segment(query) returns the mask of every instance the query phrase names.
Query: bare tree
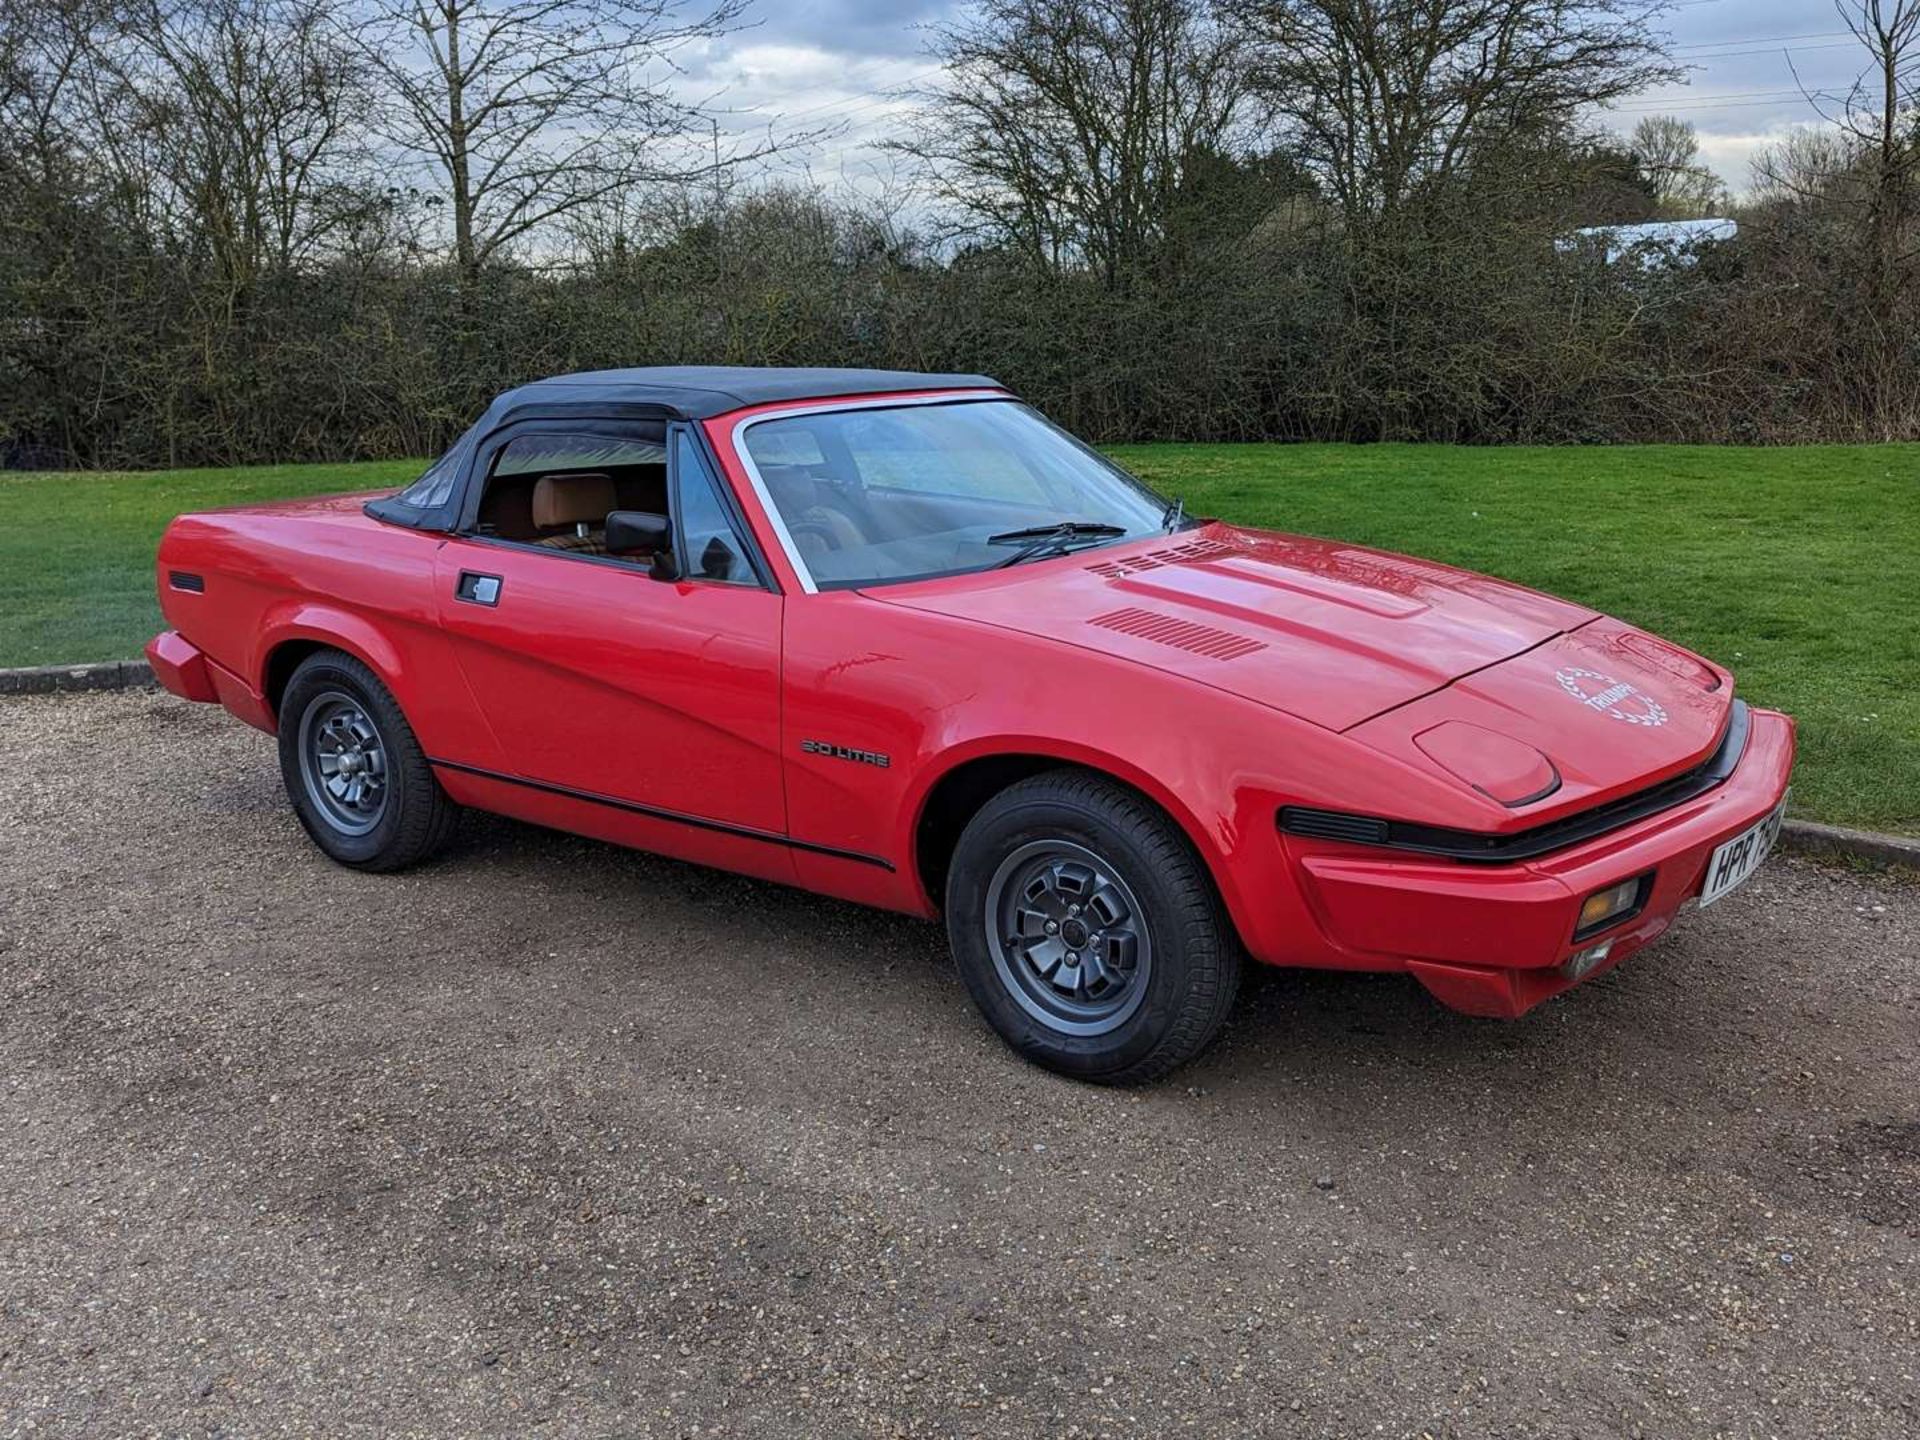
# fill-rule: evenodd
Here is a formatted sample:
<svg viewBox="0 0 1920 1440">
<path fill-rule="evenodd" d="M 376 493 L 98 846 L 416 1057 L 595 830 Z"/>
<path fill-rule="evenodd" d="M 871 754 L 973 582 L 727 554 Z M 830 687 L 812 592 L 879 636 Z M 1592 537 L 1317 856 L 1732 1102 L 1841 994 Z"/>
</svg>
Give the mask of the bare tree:
<svg viewBox="0 0 1920 1440">
<path fill-rule="evenodd" d="M 436 176 L 450 208 L 454 257 L 464 280 L 471 283 L 484 265 L 543 226 L 641 181 L 688 178 L 740 157 L 668 152 L 673 142 L 708 136 L 705 111 L 676 97 L 667 83 L 676 51 L 726 33 L 738 19 L 746 0 L 718 0 L 710 9 L 685 17 L 675 0 L 365 0 L 353 13 L 352 34 L 383 81 L 390 102 L 380 122 L 389 141 Z"/>
<path fill-rule="evenodd" d="M 1859 141 L 1834 125 L 1802 125 L 1789 130 L 1780 140 L 1758 150 L 1752 163 L 1753 199 L 1767 206 L 1817 206 L 1838 211 L 1855 208 L 1864 213 L 1870 186 Z"/>
<path fill-rule="evenodd" d="M 11 119 L 17 112 L 17 107 L 32 94 L 35 88 L 35 73 L 32 61 L 34 45 L 33 23 L 40 18 L 40 7 L 27 0 L 0 9 L 0 117 Z"/>
<path fill-rule="evenodd" d="M 1869 242 L 1880 266 L 1889 270 L 1898 265 L 1912 237 L 1907 233 L 1914 215 L 1916 178 L 1920 173 L 1920 37 L 1920 0 L 1836 0 L 1836 7 L 1845 24 L 1869 51 L 1873 69 L 1856 85 L 1846 101 L 1842 127 L 1869 148 L 1875 167 L 1868 216 Z"/>
<path fill-rule="evenodd" d="M 12 0 L 0 6 L 0 152 L 8 164 L 28 168 L 37 184 L 53 183 L 56 171 L 71 163 L 72 113 L 75 97 L 84 89 L 100 7 L 92 0 Z"/>
<path fill-rule="evenodd" d="M 104 46 L 99 63 L 119 82 L 125 127 L 103 126 L 102 142 L 118 152 L 135 136 L 139 147 L 128 163 L 143 168 L 157 203 L 168 208 L 173 230 L 206 247 L 235 293 L 244 292 L 264 268 L 285 271 L 312 257 L 361 205 L 347 168 L 366 159 L 358 147 L 353 102 L 362 81 L 354 58 L 334 33 L 326 0 L 133 0 L 120 10 L 113 40 Z"/>
<path fill-rule="evenodd" d="M 1570 127 L 1582 112 L 1676 75 L 1651 27 L 1654 0 L 1239 0 L 1240 11 L 1259 39 L 1258 81 L 1281 124 L 1282 136 L 1340 206 L 1350 227 L 1396 211 L 1426 185 L 1471 167 L 1484 146 L 1518 135 Z"/>
<path fill-rule="evenodd" d="M 1844 90 L 1803 91 L 1831 126 L 1830 130 L 1800 129 L 1755 158 L 1755 180 L 1762 193 L 1776 200 L 1827 202 L 1860 209 L 1875 252 L 1890 259 L 1901 249 L 1900 235 L 1915 213 L 1916 186 L 1920 181 L 1920 0 L 1835 0 L 1836 11 L 1869 54 L 1869 68 Z"/>
<path fill-rule="evenodd" d="M 1230 147 L 1247 100 L 1241 42 L 1201 0 L 988 0 L 969 19 L 938 29 L 931 50 L 944 63 L 944 79 L 921 96 L 926 110 L 914 134 L 895 147 L 926 164 L 935 195 L 959 214 L 964 230 L 993 244 L 1009 244 L 1043 270 L 1088 265 L 1111 286 L 1162 237 L 1177 196 L 1196 162 Z"/>
<path fill-rule="evenodd" d="M 1654 187 L 1655 202 L 1662 217 L 1684 219 L 1704 217 L 1727 205 L 1726 187 L 1701 159 L 1697 134 L 1692 124 L 1672 116 L 1647 115 L 1637 123 L 1628 141 L 1631 153 Z"/>
</svg>

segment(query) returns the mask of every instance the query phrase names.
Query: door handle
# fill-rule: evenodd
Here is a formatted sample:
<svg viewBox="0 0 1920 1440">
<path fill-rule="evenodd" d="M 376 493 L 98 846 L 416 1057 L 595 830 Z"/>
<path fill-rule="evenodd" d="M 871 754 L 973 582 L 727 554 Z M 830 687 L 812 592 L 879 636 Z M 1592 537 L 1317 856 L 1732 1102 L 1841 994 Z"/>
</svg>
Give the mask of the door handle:
<svg viewBox="0 0 1920 1440">
<path fill-rule="evenodd" d="M 503 582 L 500 576 L 462 570 L 459 574 L 455 594 L 458 601 L 488 606 L 497 605 Z"/>
</svg>

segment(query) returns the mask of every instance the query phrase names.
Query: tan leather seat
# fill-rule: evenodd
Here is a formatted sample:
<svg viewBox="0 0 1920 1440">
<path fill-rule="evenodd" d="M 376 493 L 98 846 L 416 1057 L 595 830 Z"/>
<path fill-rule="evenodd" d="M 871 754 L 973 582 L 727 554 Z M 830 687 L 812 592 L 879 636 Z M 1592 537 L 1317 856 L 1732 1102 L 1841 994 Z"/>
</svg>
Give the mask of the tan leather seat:
<svg viewBox="0 0 1920 1440">
<path fill-rule="evenodd" d="M 532 499 L 532 520 L 536 530 L 559 532 L 541 535 L 536 543 L 551 548 L 605 555 L 605 517 L 618 506 L 613 478 L 599 471 L 545 475 L 535 483 Z"/>
</svg>

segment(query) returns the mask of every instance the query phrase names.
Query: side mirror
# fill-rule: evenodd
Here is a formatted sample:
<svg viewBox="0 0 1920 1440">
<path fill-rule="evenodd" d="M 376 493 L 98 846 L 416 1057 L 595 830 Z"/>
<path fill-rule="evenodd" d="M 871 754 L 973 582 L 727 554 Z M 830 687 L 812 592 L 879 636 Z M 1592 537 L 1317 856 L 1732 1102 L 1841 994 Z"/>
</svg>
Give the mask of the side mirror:
<svg viewBox="0 0 1920 1440">
<path fill-rule="evenodd" d="M 673 551 L 671 523 L 667 516 L 652 512 L 630 511 L 613 511 L 606 516 L 605 541 L 609 555 L 620 555 L 642 552 L 651 554 L 650 576 L 659 580 L 676 580 L 679 574 Z"/>
</svg>

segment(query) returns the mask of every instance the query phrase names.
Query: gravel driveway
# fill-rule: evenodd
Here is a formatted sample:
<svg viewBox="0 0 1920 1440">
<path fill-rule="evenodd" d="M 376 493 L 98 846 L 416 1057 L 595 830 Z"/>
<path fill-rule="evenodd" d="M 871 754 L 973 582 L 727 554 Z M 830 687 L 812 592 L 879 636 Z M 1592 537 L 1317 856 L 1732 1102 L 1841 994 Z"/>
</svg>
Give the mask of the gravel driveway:
<svg viewBox="0 0 1920 1440">
<path fill-rule="evenodd" d="M 1778 858 L 1745 893 L 1689 920 L 1668 942 L 1517 1024 L 1454 1017 L 1401 978 L 1256 974 L 1221 1046 L 1168 1084 L 1128 1094 L 1079 1087 L 1017 1063 L 972 1015 L 936 928 L 503 822 L 470 821 L 451 856 L 400 878 L 335 869 L 306 842 L 282 801 L 271 743 L 212 710 L 136 692 L 0 702 L 0 1435 L 502 1434 L 834 1436 L 1910 1436 L 1920 1414 L 1920 889 Z"/>
</svg>

